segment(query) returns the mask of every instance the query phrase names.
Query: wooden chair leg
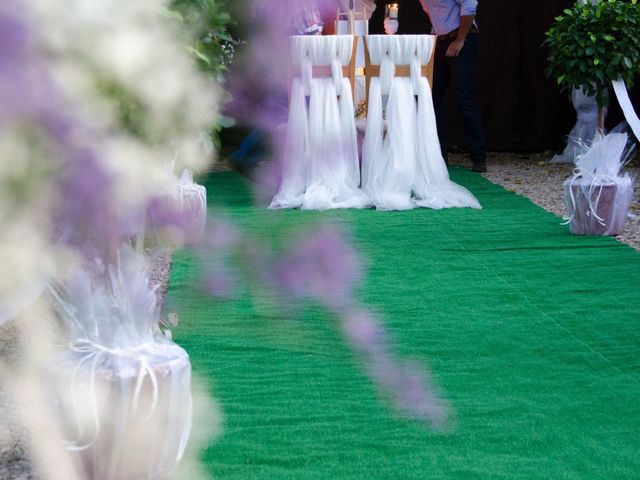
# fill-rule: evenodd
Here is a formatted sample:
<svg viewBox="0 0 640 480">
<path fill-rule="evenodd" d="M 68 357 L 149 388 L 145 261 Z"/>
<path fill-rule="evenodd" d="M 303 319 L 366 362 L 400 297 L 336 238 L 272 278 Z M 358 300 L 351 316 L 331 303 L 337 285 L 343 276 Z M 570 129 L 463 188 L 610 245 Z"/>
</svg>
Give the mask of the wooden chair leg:
<svg viewBox="0 0 640 480">
<path fill-rule="evenodd" d="M 355 79 L 356 67 L 357 57 L 356 59 L 357 54 L 358 36 L 354 35 L 351 58 L 349 66 L 349 72 L 348 76 L 351 84 L 352 96 L 355 101 Z"/>
<path fill-rule="evenodd" d="M 368 103 L 369 97 L 369 92 L 371 79 L 372 75 L 371 68 L 371 62 L 370 53 L 367 41 L 366 36 L 362 38 L 364 42 L 365 63 L 365 67 L 364 71 L 365 75 L 365 98 Z"/>
</svg>

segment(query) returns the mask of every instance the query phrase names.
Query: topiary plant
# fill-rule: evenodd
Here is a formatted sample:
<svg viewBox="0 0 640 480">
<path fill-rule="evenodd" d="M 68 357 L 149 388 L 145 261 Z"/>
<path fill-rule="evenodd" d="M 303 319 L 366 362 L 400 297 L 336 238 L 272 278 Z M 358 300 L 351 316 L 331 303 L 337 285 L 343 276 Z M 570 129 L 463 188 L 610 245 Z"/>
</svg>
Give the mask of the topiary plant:
<svg viewBox="0 0 640 480">
<path fill-rule="evenodd" d="M 602 0 L 590 2 L 577 3 L 571 8 L 564 10 L 563 14 L 555 19 L 555 24 L 546 34 L 545 44 L 549 47 L 549 66 L 547 72 L 548 76 L 555 78 L 558 84 L 567 89 L 582 87 L 585 93 L 590 96 L 595 95 L 599 107 L 598 128 L 600 132 L 604 133 L 604 116 L 603 109 L 608 106 L 608 88 L 612 81 L 623 79 L 628 86 L 632 86 L 636 74 L 640 73 L 640 6 L 636 0 Z"/>
</svg>

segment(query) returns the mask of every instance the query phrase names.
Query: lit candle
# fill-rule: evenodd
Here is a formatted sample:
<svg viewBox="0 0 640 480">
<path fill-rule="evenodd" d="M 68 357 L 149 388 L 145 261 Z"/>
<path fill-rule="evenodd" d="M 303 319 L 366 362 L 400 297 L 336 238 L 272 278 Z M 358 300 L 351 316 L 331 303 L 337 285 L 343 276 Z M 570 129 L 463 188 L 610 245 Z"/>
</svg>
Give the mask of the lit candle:
<svg viewBox="0 0 640 480">
<path fill-rule="evenodd" d="M 397 19 L 398 17 L 398 9 L 399 7 L 397 3 L 392 3 L 394 4 L 389 4 L 387 5 L 388 11 L 388 17 L 393 19 Z"/>
</svg>

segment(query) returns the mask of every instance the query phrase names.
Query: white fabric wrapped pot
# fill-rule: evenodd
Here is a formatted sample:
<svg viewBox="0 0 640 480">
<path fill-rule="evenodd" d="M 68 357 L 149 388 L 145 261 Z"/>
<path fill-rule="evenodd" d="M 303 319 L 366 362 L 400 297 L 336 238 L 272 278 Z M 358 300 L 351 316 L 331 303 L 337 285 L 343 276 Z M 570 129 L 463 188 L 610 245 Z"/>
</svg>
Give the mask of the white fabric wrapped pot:
<svg viewBox="0 0 640 480">
<path fill-rule="evenodd" d="M 185 450 L 191 427 L 191 368 L 188 356 L 182 348 L 169 342 L 147 344 L 136 349 L 110 351 L 92 347 L 83 353 L 72 351 L 65 352 L 55 361 L 51 376 L 55 400 L 54 405 L 57 416 L 61 421 L 68 445 L 83 477 L 95 480 L 153 480 L 167 478 L 176 468 Z"/>
<path fill-rule="evenodd" d="M 51 360 L 48 377 L 54 415 L 60 422 L 70 452 L 84 478 L 95 480 L 158 480 L 166 478 L 175 470 L 184 452 L 191 429 L 191 369 L 188 355 L 183 349 L 160 335 L 158 324 L 159 316 L 154 288 L 149 285 L 148 268 L 144 257 L 137 255 L 129 246 L 123 246 L 118 253 L 117 262 L 102 269 L 73 266 L 64 282 L 50 288 L 54 308 L 69 332 L 69 349 Z"/>
<path fill-rule="evenodd" d="M 572 233 L 578 235 L 620 235 L 625 225 L 634 189 L 634 180 L 628 175 L 624 176 L 608 180 L 593 180 L 582 178 L 572 178 L 565 181 L 565 200 L 570 220 L 569 225 Z"/>
<path fill-rule="evenodd" d="M 566 204 L 571 232 L 578 235 L 619 235 L 624 227 L 633 193 L 634 182 L 632 177 L 628 174 L 621 175 L 621 170 L 634 150 L 634 145 L 629 145 L 627 133 L 611 133 L 603 137 L 597 137 L 589 149 L 577 158 L 573 176 L 564 182 Z"/>
</svg>

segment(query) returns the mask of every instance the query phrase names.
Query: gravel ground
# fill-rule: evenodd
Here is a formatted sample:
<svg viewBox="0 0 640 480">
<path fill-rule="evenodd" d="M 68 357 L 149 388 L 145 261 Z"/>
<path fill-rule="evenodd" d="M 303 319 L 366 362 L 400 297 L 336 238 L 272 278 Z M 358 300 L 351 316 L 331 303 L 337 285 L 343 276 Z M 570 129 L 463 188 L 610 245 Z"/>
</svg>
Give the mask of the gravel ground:
<svg viewBox="0 0 640 480">
<path fill-rule="evenodd" d="M 488 156 L 488 172 L 482 175 L 488 180 L 520 195 L 527 197 L 546 210 L 560 216 L 566 215 L 562 185 L 565 179 L 571 175 L 573 165 L 563 164 L 552 164 L 547 161 L 552 154 L 536 154 L 524 155 L 495 153 Z M 30 480 L 39 478 L 32 470 L 24 442 L 24 433 L 12 413 L 11 401 L 0 385 L 0 480 Z M 152 260 L 151 274 L 152 282 L 158 286 L 158 299 L 161 305 L 166 294 L 171 262 L 171 251 L 166 249 L 147 252 Z M 639 187 L 636 183 L 636 190 L 631 209 L 632 216 L 618 240 L 640 251 L 640 218 Z M 12 362 L 15 357 L 16 345 L 16 330 L 10 326 L 0 327 L 0 362 L 6 364 Z M 463 155 L 452 155 L 450 159 L 451 164 L 468 166 Z M 637 176 L 640 172 L 640 167 L 626 168 Z M 224 170 L 223 166 L 219 164 L 215 170 Z M 636 158 L 636 164 L 640 163 Z"/>
<path fill-rule="evenodd" d="M 0 386 L 0 479 L 7 480 L 34 480 L 38 478 L 32 470 L 28 453 L 24 445 L 24 432 L 16 417 L 12 412 L 14 408 L 11 400 L 4 390 Z"/>
<path fill-rule="evenodd" d="M 0 479 L 5 480 L 33 480 L 38 478 L 32 470 L 27 450 L 25 446 L 25 433 L 19 419 L 14 412 L 16 411 L 12 398 L 8 395 L 2 382 L 2 377 L 0 373 Z M 10 323 L 0 327 L 0 372 L 4 369 L 10 370 L 17 362 L 19 346 L 17 329 Z"/>
<path fill-rule="evenodd" d="M 151 263 L 150 275 L 152 284 L 157 286 L 156 294 L 159 308 L 161 308 L 167 293 L 172 257 L 172 251 L 167 248 L 163 248 L 156 251 L 150 255 Z"/>
<path fill-rule="evenodd" d="M 562 217 L 567 216 L 567 210 L 564 203 L 563 182 L 572 175 L 573 164 L 553 164 L 547 160 L 553 156 L 548 153 L 523 155 L 500 153 L 493 153 L 488 155 L 487 162 L 488 172 L 482 175 L 490 181 L 518 194 L 526 197 L 546 210 Z M 636 182 L 635 187 L 635 192 L 630 209 L 630 216 L 621 235 L 615 237 L 620 241 L 640 251 L 640 183 Z M 640 157 L 636 157 L 635 161 L 624 170 L 637 177 L 640 173 Z M 465 157 L 461 155 L 452 155 L 451 164 L 466 165 Z"/>
</svg>

